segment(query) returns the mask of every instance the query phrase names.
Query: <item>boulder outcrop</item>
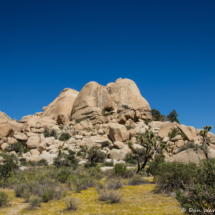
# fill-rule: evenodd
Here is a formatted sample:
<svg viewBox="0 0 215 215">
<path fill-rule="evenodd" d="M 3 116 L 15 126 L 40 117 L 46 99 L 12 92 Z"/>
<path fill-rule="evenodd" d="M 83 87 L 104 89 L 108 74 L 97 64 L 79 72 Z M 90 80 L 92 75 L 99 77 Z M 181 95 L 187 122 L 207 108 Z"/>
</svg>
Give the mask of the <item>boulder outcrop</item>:
<svg viewBox="0 0 215 215">
<path fill-rule="evenodd" d="M 151 118 L 150 107 L 147 101 L 142 97 L 136 83 L 129 79 L 119 79 L 114 82 L 116 83 L 110 83 L 105 87 L 95 82 L 90 82 L 85 85 L 75 100 L 73 105 L 72 118 L 76 120 L 83 118 L 91 118 L 101 114 L 101 109 L 109 110 L 113 110 L 121 107 L 126 106 L 134 110 L 138 110 L 138 117 L 142 116 L 143 119 Z M 127 116 L 130 118 L 134 118 L 135 112 L 130 112 Z"/>
<path fill-rule="evenodd" d="M 56 121 L 58 120 L 59 115 L 64 115 L 68 120 L 70 116 L 73 106 L 73 104 L 79 92 L 73 89 L 67 88 L 63 90 L 55 100 L 46 107 L 44 112 L 42 115 L 42 117 L 48 117 Z"/>
</svg>

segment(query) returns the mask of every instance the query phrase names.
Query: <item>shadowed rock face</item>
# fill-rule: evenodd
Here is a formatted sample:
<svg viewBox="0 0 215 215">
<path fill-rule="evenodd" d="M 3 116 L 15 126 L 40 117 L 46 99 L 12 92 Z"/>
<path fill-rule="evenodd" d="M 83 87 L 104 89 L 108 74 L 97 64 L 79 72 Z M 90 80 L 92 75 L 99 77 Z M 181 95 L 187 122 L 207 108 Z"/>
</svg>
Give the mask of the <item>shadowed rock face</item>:
<svg viewBox="0 0 215 215">
<path fill-rule="evenodd" d="M 122 105 L 126 105 L 132 109 L 141 111 L 143 113 L 147 113 L 149 114 L 151 110 L 148 102 L 142 97 L 136 83 L 129 79 L 119 79 L 114 82 L 116 83 L 110 83 L 105 87 L 95 82 L 90 82 L 85 85 L 75 100 L 73 106 L 73 112 L 72 119 L 86 118 L 88 114 L 94 113 L 93 115 L 99 114 L 102 109 L 113 110 L 117 108 L 122 107 Z"/>
</svg>

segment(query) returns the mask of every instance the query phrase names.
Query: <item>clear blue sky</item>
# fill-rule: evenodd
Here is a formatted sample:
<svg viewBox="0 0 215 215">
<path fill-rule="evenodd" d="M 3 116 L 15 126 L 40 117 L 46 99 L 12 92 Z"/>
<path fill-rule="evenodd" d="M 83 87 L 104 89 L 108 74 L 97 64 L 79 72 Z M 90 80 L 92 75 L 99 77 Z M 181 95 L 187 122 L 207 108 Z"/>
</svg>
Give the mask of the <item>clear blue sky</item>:
<svg viewBox="0 0 215 215">
<path fill-rule="evenodd" d="M 215 88 L 215 0 L 128 0 L 38 0 L 0 0 L 0 109 L 12 118 L 20 120 L 22 116 L 41 111 L 43 106 L 47 106 L 63 89 L 68 87 L 80 91 L 85 84 L 90 81 L 95 81 L 103 85 L 114 81 L 120 77 L 134 80 L 141 91 L 142 96 L 146 98 L 152 108 L 160 110 L 162 114 L 166 114 L 175 109 L 179 115 L 179 119 L 182 124 L 191 125 L 199 129 L 204 125 L 211 125 L 215 128 L 215 100 L 214 96 Z"/>
</svg>

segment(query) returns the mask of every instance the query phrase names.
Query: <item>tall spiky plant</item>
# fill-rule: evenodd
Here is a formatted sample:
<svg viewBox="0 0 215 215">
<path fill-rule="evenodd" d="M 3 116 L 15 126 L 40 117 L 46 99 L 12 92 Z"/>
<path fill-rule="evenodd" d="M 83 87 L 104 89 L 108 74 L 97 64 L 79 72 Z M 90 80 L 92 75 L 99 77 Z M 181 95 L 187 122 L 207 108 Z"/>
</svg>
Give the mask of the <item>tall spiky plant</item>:
<svg viewBox="0 0 215 215">
<path fill-rule="evenodd" d="M 164 143 L 160 143 L 158 140 L 158 136 L 154 136 L 156 135 L 150 130 L 151 127 L 145 130 L 147 131 L 144 133 L 138 133 L 136 137 L 137 141 L 137 143 L 144 147 L 146 150 L 145 156 L 144 157 L 144 161 L 141 167 L 140 163 L 140 159 L 136 149 L 133 147 L 133 143 L 130 141 L 129 140 L 128 145 L 132 151 L 132 155 L 137 159 L 138 164 L 138 168 L 137 173 L 139 173 L 146 165 L 149 160 L 154 159 L 157 155 L 162 154 L 163 149 L 167 150 L 167 145 Z"/>
<path fill-rule="evenodd" d="M 207 134 L 209 134 L 207 133 L 211 130 L 212 126 L 203 126 L 204 129 L 200 131 L 200 134 L 203 138 L 202 147 L 201 147 L 204 153 L 207 160 L 207 161 L 209 160 L 208 153 L 208 146 L 210 146 L 210 143 L 211 141 Z"/>
</svg>

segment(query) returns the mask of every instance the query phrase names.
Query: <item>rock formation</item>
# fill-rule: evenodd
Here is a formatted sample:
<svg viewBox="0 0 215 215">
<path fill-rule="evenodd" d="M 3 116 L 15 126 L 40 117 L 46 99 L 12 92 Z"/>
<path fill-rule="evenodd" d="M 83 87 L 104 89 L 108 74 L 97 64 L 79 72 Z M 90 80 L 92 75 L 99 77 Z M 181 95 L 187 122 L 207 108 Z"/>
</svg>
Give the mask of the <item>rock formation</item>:
<svg viewBox="0 0 215 215">
<path fill-rule="evenodd" d="M 148 125 L 147 120 L 152 119 L 149 103 L 142 97 L 138 88 L 132 80 L 120 78 L 113 83 L 109 83 L 106 87 L 94 82 L 87 83 L 79 93 L 75 90 L 67 88 L 63 90 L 55 100 L 46 107 L 43 107 L 44 112 L 39 112 L 34 115 L 28 115 L 23 117 L 19 122 L 13 121 L 4 113 L 0 111 L 0 149 L 4 150 L 9 146 L 16 143 L 18 141 L 22 143 L 24 147 L 27 147 L 30 151 L 26 153 L 22 153 L 22 157 L 29 161 L 38 161 L 41 159 L 46 159 L 50 165 L 60 149 L 71 150 L 77 152 L 85 145 L 89 149 L 94 146 L 98 147 L 109 158 L 117 160 L 123 160 L 127 153 L 132 153 L 127 143 L 131 140 L 134 148 L 144 148 L 138 144 L 135 136 L 138 133 L 143 133 L 149 128 L 159 137 L 159 141 L 167 144 L 168 148 L 164 153 L 168 161 L 180 160 L 197 162 L 198 158 L 205 158 L 201 152 L 197 157 L 191 149 L 180 152 L 182 147 L 191 141 L 196 145 L 200 145 L 203 140 L 199 133 L 201 131 L 190 126 L 180 125 L 179 123 L 151 121 Z M 210 157 L 215 157 L 215 135 L 209 132 L 207 136 L 211 138 Z M 172 128 L 178 128 L 182 133 L 170 139 L 168 135 Z M 62 133 L 68 133 L 71 137 L 68 141 L 60 141 L 59 138 Z M 45 128 L 55 133 L 53 137 L 44 137 Z M 87 163 L 86 159 L 79 157 L 80 163 Z M 16 154 L 16 151 L 10 153 Z"/>
</svg>

